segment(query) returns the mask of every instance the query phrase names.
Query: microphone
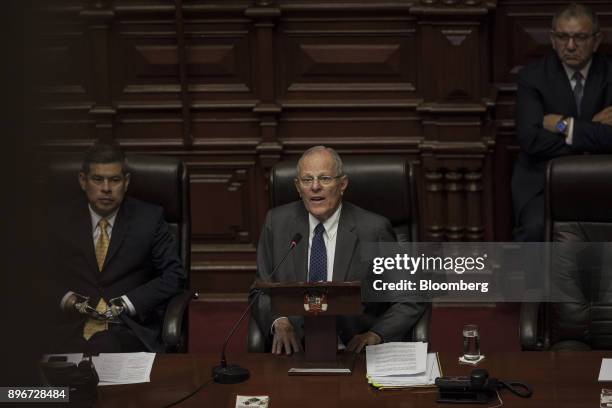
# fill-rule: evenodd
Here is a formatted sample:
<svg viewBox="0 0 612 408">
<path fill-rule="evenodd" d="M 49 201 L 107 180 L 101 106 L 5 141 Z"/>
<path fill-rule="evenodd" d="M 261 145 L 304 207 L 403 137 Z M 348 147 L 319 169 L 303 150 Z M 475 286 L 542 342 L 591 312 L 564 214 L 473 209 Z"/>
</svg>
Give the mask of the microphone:
<svg viewBox="0 0 612 408">
<path fill-rule="evenodd" d="M 222 348 L 220 365 L 213 367 L 212 371 L 213 379 L 216 383 L 229 384 L 239 383 L 247 380 L 250 375 L 248 369 L 235 365 L 228 365 L 226 358 L 226 349 L 228 344 L 234 333 L 246 315 L 263 292 L 262 290 L 258 290 L 251 300 L 238 320 L 234 325 L 226 337 Z M 289 247 L 282 259 L 273 270 L 269 276 L 270 280 L 274 276 L 277 271 L 284 263 L 288 256 L 302 239 L 302 234 L 296 233 L 291 240 Z"/>
</svg>

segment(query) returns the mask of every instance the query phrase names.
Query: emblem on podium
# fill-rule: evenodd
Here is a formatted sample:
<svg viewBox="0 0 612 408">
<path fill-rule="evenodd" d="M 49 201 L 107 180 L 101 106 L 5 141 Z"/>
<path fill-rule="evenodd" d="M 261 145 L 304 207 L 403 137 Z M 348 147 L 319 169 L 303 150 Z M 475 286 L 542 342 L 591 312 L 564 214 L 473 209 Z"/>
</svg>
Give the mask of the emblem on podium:
<svg viewBox="0 0 612 408">
<path fill-rule="evenodd" d="M 304 293 L 304 307 L 305 311 L 313 314 L 317 314 L 322 312 L 326 312 L 328 307 L 327 300 L 327 295 L 324 293 L 313 293 L 315 294 L 308 293 Z"/>
</svg>

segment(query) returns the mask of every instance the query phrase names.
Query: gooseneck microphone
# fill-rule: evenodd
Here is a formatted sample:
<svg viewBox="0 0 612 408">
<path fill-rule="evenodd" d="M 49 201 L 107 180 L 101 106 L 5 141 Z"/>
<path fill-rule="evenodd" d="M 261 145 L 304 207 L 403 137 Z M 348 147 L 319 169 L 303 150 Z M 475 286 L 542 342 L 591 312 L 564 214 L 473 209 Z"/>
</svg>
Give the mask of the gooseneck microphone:
<svg viewBox="0 0 612 408">
<path fill-rule="evenodd" d="M 246 315 L 262 293 L 262 289 L 257 291 L 238 320 L 234 325 L 226 337 L 222 348 L 220 365 L 215 366 L 212 370 L 213 380 L 218 383 L 225 384 L 230 384 L 239 383 L 247 380 L 250 375 L 248 369 L 235 365 L 228 365 L 226 358 L 226 349 L 228 344 L 234 333 Z M 273 278 L 278 269 L 284 263 L 288 256 L 301 240 L 303 235 L 296 233 L 291 240 L 287 251 L 279 263 L 278 263 L 269 276 L 270 279 Z"/>
</svg>

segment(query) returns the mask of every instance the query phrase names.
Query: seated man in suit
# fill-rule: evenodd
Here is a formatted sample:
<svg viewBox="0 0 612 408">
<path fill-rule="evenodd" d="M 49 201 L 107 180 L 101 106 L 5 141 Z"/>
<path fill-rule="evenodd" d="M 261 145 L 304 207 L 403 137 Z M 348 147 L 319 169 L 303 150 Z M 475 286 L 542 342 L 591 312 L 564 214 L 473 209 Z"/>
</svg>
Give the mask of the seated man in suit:
<svg viewBox="0 0 612 408">
<path fill-rule="evenodd" d="M 390 222 L 385 218 L 341 200 L 348 185 L 348 178 L 343 172 L 341 158 L 332 148 L 317 146 L 306 151 L 299 160 L 295 185 L 302 200 L 271 209 L 267 215 L 258 245 L 257 262 L 257 279 L 264 281 L 363 281 L 369 263 L 361 261 L 360 256 L 366 243 L 396 242 L 396 238 Z M 424 311 L 424 305 L 406 302 L 402 303 L 367 303 L 360 317 L 344 317 L 338 320 L 339 336 L 349 351 L 360 352 L 364 346 L 403 340 Z M 253 315 L 261 329 L 272 332 L 272 354 L 300 352 L 303 320 L 298 317 L 271 316 L 269 295 L 263 294 L 254 305 Z M 286 252 L 290 241 L 297 232 L 304 237 L 274 275 L 270 276 L 275 266 L 279 264 Z"/>
<path fill-rule="evenodd" d="M 53 282 L 55 287 L 55 303 L 60 311 L 54 351 L 85 351 L 93 353 L 106 352 L 161 351 L 160 335 L 163 315 L 167 301 L 183 289 L 186 275 L 179 258 L 176 243 L 165 222 L 162 208 L 125 196 L 130 180 L 123 153 L 115 146 L 96 144 L 86 153 L 78 179 L 84 193 L 83 198 L 58 210 L 52 233 Z"/>
<path fill-rule="evenodd" d="M 612 153 L 612 64 L 603 56 L 596 53 L 603 39 L 595 13 L 586 6 L 571 4 L 559 10 L 553 17 L 550 37 L 554 51 L 520 71 L 518 80 L 517 103 L 517 129 L 520 151 L 515 167 L 512 182 L 512 192 L 516 224 L 515 241 L 543 241 L 545 171 L 549 160 L 563 155 L 587 153 Z"/>
</svg>

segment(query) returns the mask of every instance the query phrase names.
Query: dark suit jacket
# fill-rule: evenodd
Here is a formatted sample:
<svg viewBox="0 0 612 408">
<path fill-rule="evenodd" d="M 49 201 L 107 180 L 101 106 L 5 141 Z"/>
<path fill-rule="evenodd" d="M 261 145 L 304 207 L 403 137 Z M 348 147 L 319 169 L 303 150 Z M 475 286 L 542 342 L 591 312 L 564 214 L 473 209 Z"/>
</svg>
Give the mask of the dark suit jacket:
<svg viewBox="0 0 612 408">
<path fill-rule="evenodd" d="M 545 183 L 545 172 L 548 160 L 564 155 L 584 153 L 603 153 L 612 152 L 612 127 L 592 122 L 593 115 L 612 104 L 612 63 L 598 53 L 593 56 L 592 62 L 584 88 L 581 115 L 577 116 L 577 109 L 571 85 L 561 62 L 553 51 L 540 60 L 523 68 L 519 73 L 517 97 L 517 129 L 520 151 L 513 175 L 512 188 L 515 211 L 517 215 L 526 203 L 538 194 L 543 191 Z M 572 145 L 566 145 L 564 136 L 546 131 L 541 124 L 545 114 L 557 114 L 575 117 Z"/>
<path fill-rule="evenodd" d="M 257 264 L 257 279 L 264 281 L 287 282 L 307 281 L 307 276 L 309 225 L 308 214 L 302 202 L 296 201 L 273 209 L 268 212 L 258 245 Z M 373 243 L 396 242 L 395 235 L 387 219 L 343 201 L 337 232 L 333 274 L 333 281 L 364 281 L 371 266 L 370 261 L 362 259 L 365 243 Z M 405 340 L 411 329 L 424 311 L 424 305 L 415 303 L 406 302 L 402 303 L 366 303 L 362 316 L 338 318 L 339 335 L 345 344 L 356 334 L 371 330 L 379 334 L 384 342 Z M 278 316 L 273 316 L 270 307 L 270 299 L 268 295 L 262 294 L 254 306 L 252 314 L 261 329 L 267 331 Z M 271 279 L 270 274 L 288 250 L 291 239 L 298 232 L 304 237 Z M 290 317 L 298 336 L 302 336 L 303 319 L 296 317 Z M 257 293 L 252 289 L 251 296 Z"/>
<path fill-rule="evenodd" d="M 184 288 L 186 275 L 179 258 L 176 243 L 163 217 L 163 209 L 158 206 L 126 197 L 120 208 L 116 217 L 107 254 L 102 272 L 97 269 L 91 219 L 86 200 L 80 200 L 67 207 L 53 231 L 54 241 L 52 258 L 55 265 L 53 280 L 57 305 L 64 294 L 70 291 L 90 297 L 89 304 L 94 307 L 102 296 L 106 301 L 126 294 L 136 309 L 135 317 L 124 312 L 120 317 L 135 333 L 151 351 L 162 351 L 160 336 L 163 314 L 167 300 Z M 65 336 L 81 336 L 85 318 L 61 312 L 58 330 L 60 339 Z"/>
</svg>

